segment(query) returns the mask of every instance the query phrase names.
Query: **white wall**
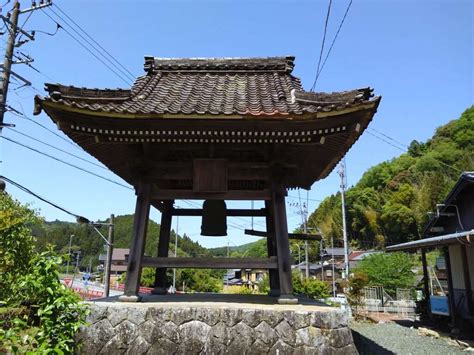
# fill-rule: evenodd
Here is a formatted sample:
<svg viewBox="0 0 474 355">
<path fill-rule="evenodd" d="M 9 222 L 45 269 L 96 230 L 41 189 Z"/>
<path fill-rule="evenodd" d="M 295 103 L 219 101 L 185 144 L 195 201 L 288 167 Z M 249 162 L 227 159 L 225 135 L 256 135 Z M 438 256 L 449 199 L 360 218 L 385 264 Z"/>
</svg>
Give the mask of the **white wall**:
<svg viewBox="0 0 474 355">
<path fill-rule="evenodd" d="M 450 261 L 451 265 L 451 270 L 453 282 L 453 289 L 464 289 L 464 282 L 462 265 L 461 252 L 461 245 L 450 245 L 449 248 Z"/>
<path fill-rule="evenodd" d="M 453 280 L 453 285 L 454 289 L 464 289 L 464 276 L 462 266 L 461 245 L 450 245 L 449 248 L 451 267 L 452 274 Z M 468 262 L 470 278 L 471 282 L 471 289 L 474 290 L 474 246 L 466 246 L 466 250 Z"/>
</svg>

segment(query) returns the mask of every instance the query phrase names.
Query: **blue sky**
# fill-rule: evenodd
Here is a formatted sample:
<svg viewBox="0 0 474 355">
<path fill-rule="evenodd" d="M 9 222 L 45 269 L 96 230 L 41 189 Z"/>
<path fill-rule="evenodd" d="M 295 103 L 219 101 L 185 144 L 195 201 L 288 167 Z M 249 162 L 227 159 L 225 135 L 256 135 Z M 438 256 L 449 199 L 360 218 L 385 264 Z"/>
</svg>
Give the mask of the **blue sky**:
<svg viewBox="0 0 474 355">
<path fill-rule="evenodd" d="M 371 86 L 383 99 L 371 127 L 408 145 L 413 139 L 423 141 L 431 137 L 437 127 L 453 119 L 474 102 L 473 38 L 474 34 L 473 5 L 470 0 L 418 1 L 401 0 L 397 1 L 355 0 L 315 90 L 329 92 Z M 136 76 L 143 74 L 143 56 L 150 55 L 165 57 L 240 57 L 293 55 L 297 58 L 294 74 L 302 79 L 303 86 L 309 90 L 313 82 L 321 44 L 327 1 L 112 1 L 56 1 L 56 3 Z M 134 212 L 134 193 L 5 141 L 0 141 L 1 173 L 74 212 L 92 219 L 106 219 L 111 212 L 117 215 Z M 35 41 L 25 44 L 19 49 L 35 58 L 34 66 L 40 70 L 40 74 L 25 66 L 15 66 L 14 70 L 32 81 L 35 88 L 43 93 L 43 82 L 53 82 L 86 87 L 127 87 L 124 83 L 61 30 L 53 37 L 38 33 Z M 365 133 L 346 156 L 348 184 L 355 184 L 367 168 L 399 155 L 401 151 Z M 200 220 L 195 218 L 181 218 L 179 230 L 206 246 L 235 245 L 257 240 L 244 234 L 239 228 L 250 227 L 250 219 L 230 219 L 229 239 L 199 236 Z M 30 122 L 7 113 L 6 122 L 17 124 L 17 130 L 89 159 L 93 158 Z M 52 130 L 58 131 L 46 114 L 32 117 L 34 89 L 10 90 L 9 104 Z M 113 174 L 40 145 L 5 128 L 4 136 L 27 144 L 100 174 L 118 180 Z M 314 184 L 309 194 L 311 212 L 323 198 L 337 191 L 339 184 L 337 173 L 333 172 L 328 178 Z M 73 220 L 69 216 L 9 186 L 9 192 L 20 201 L 30 203 L 48 220 Z M 349 1 L 334 0 L 328 27 L 327 45 L 331 42 Z M 54 32 L 56 24 L 41 11 L 36 11 L 27 22 L 25 29 Z M 295 209 L 288 204 L 289 230 L 294 229 L 301 220 Z M 292 191 L 287 202 L 297 202 L 298 192 Z M 159 212 L 153 211 L 150 217 L 159 222 Z M 0 47 L 3 53 L 6 37 L 1 36 Z M 239 205 L 250 207 L 250 202 Z M 306 198 L 306 190 L 300 195 Z M 44 11 L 54 17 L 50 10 Z M 27 17 L 23 14 L 20 23 Z"/>
</svg>

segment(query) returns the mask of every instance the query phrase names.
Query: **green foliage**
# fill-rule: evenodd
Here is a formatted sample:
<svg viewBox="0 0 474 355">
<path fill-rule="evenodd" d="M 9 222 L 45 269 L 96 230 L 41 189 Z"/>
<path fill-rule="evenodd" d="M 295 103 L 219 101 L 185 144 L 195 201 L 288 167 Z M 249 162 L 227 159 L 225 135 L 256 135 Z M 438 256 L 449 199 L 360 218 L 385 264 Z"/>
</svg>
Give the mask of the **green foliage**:
<svg viewBox="0 0 474 355">
<path fill-rule="evenodd" d="M 295 270 L 292 274 L 293 288 L 293 292 L 296 294 L 306 295 L 307 296 L 314 299 L 321 299 L 329 297 L 330 294 L 328 285 L 322 281 L 314 279 L 310 279 L 302 278 L 299 271 Z"/>
<path fill-rule="evenodd" d="M 386 244 L 393 244 L 418 239 L 422 233 L 427 221 L 427 212 L 432 211 L 437 203 L 441 202 L 458 179 L 460 172 L 474 170 L 474 106 L 467 109 L 460 117 L 437 129 L 434 137 L 426 142 L 412 141 L 407 152 L 392 160 L 377 165 L 367 170 L 356 185 L 348 189 L 346 195 L 348 230 L 350 239 L 357 240 L 362 248 L 381 248 Z M 342 240 L 341 198 L 339 192 L 324 199 L 316 210 L 309 217 L 309 226 L 320 228 L 329 242 L 333 237 L 337 246 Z"/>
<path fill-rule="evenodd" d="M 258 285 L 259 292 L 263 294 L 268 294 L 270 291 L 270 287 L 269 276 L 268 274 L 264 274 L 264 275 L 259 282 Z"/>
<path fill-rule="evenodd" d="M 25 206 L 20 205 L 6 194 L 0 194 L 0 210 L 3 216 L 0 237 L 1 270 L 0 275 L 0 310 L 4 310 L 3 315 L 0 319 L 0 351 L 46 353 L 50 352 L 61 353 L 73 353 L 73 336 L 84 321 L 87 309 L 80 301 L 79 297 L 59 282 L 58 267 L 63 261 L 51 250 L 40 253 L 35 251 L 34 244 L 34 239 L 28 226 L 39 222 L 39 218 Z"/>
<path fill-rule="evenodd" d="M 222 291 L 223 285 L 223 281 L 224 271 L 217 270 L 195 269 L 182 269 L 177 276 L 177 287 L 181 286 L 184 281 L 186 291 L 203 292 L 212 292 L 216 293 Z"/>
<path fill-rule="evenodd" d="M 213 248 L 209 249 L 209 253 L 217 257 L 223 257 L 227 256 L 228 251 L 230 256 L 235 257 L 267 257 L 267 250 L 266 239 L 260 239 L 258 241 L 241 245 L 239 246 L 221 247 Z"/>
<path fill-rule="evenodd" d="M 363 290 L 369 283 L 369 278 L 367 274 L 361 271 L 356 271 L 350 276 L 348 284 L 348 288 L 347 286 L 348 291 L 346 294 L 348 302 L 353 312 L 355 318 L 358 319 L 358 314 L 359 308 L 363 302 Z"/>
<path fill-rule="evenodd" d="M 32 211 L 18 202 L 12 199 L 6 193 L 0 193 L 0 300 L 6 299 L 4 298 L 10 295 L 10 285 L 15 282 L 15 279 L 25 273 L 28 269 L 29 262 L 35 253 L 34 246 L 34 239 L 31 235 L 29 225 L 41 222 L 38 216 Z"/>
<path fill-rule="evenodd" d="M 354 271 L 357 273 L 362 273 L 368 276 L 368 286 L 383 286 L 387 293 L 395 296 L 397 288 L 409 288 L 414 286 L 415 276 L 412 270 L 414 264 L 414 260 L 412 255 L 404 253 L 380 253 L 376 254 L 373 254 L 361 260 Z"/>
</svg>

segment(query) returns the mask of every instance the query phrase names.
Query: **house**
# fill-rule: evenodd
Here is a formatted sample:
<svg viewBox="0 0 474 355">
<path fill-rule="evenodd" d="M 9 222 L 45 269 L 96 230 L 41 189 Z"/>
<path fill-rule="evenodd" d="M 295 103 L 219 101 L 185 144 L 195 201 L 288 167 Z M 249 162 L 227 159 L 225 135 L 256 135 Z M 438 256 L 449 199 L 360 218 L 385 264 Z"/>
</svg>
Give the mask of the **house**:
<svg viewBox="0 0 474 355">
<path fill-rule="evenodd" d="M 123 273 L 127 270 L 127 256 L 129 255 L 130 249 L 126 248 L 114 248 L 112 253 L 111 270 L 111 275 L 119 275 Z M 99 261 L 103 268 L 104 266 L 105 268 L 106 256 L 104 253 L 99 256 Z"/>
<path fill-rule="evenodd" d="M 382 253 L 382 251 L 376 250 L 369 250 L 365 251 L 354 251 L 350 253 L 349 258 L 349 269 L 350 269 L 356 268 L 360 261 L 369 256 L 375 254 Z"/>
<path fill-rule="evenodd" d="M 474 282 L 474 172 L 464 172 L 443 203 L 436 206 L 436 210 L 424 231 L 422 239 L 392 246 L 386 248 L 387 251 L 404 251 L 413 252 L 421 249 L 423 266 L 425 299 L 429 302 L 431 314 L 445 315 L 451 318 L 451 325 L 453 329 L 465 329 L 474 328 L 473 286 Z M 445 262 L 437 261 L 437 268 L 441 271 L 445 271 L 448 292 L 444 295 L 438 296 L 431 295 L 429 281 L 428 269 L 426 261 L 426 251 L 435 248 L 442 248 Z"/>
<path fill-rule="evenodd" d="M 259 284 L 263 279 L 264 277 L 268 275 L 268 271 L 263 269 L 234 269 L 228 271 L 224 276 L 224 285 L 228 287 L 237 286 L 239 287 L 244 286 L 254 291 L 258 291 Z"/>
</svg>

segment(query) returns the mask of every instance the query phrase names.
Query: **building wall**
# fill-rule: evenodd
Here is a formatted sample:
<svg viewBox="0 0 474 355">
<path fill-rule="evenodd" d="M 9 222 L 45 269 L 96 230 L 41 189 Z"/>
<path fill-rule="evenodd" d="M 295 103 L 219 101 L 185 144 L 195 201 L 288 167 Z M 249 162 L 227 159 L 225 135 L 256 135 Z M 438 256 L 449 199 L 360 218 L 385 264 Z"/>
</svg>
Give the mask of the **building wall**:
<svg viewBox="0 0 474 355">
<path fill-rule="evenodd" d="M 450 259 L 453 284 L 454 289 L 464 289 L 464 282 L 462 265 L 461 254 L 461 245 L 450 245 L 449 248 Z"/>
<path fill-rule="evenodd" d="M 474 291 L 474 246 L 471 246 L 466 248 L 468 260 L 470 277 L 471 283 L 471 287 Z"/>
<path fill-rule="evenodd" d="M 449 245 L 450 260 L 453 284 L 454 292 L 454 300 L 458 311 L 463 317 L 468 315 L 468 310 L 467 303 L 465 299 L 467 295 L 465 289 L 463 267 L 462 269 L 461 245 Z M 469 271 L 470 275 L 471 284 L 471 288 L 474 292 L 474 247 L 467 247 L 466 250 L 468 258 Z"/>
</svg>

